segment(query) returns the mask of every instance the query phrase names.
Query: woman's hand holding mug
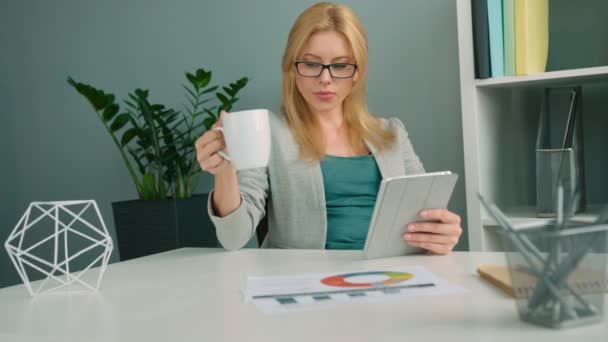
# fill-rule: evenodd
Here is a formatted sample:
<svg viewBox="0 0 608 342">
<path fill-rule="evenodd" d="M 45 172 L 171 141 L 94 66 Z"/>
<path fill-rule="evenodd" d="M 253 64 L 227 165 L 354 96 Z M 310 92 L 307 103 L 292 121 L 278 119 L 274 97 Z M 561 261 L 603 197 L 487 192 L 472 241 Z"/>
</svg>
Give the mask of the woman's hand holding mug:
<svg viewBox="0 0 608 342">
<path fill-rule="evenodd" d="M 255 109 L 235 112 L 228 114 L 222 110 L 219 121 L 195 143 L 197 158 L 201 169 L 215 175 L 229 171 L 266 167 L 269 161 L 270 153 L 270 139 L 269 112 L 264 109 Z"/>
<path fill-rule="evenodd" d="M 217 129 L 222 127 L 222 122 L 225 115 L 229 115 L 224 111 L 222 111 L 219 120 L 212 127 L 212 129 L 207 131 L 196 141 L 195 146 L 197 160 L 202 170 L 215 175 L 229 171 L 233 171 L 233 167 L 232 163 L 221 156 L 219 153 L 226 149 L 226 145 L 223 132 Z"/>
<path fill-rule="evenodd" d="M 227 113 L 222 111 L 219 119 L 212 129 L 203 134 L 195 143 L 197 160 L 202 170 L 206 171 L 214 175 L 213 212 L 222 218 L 230 214 L 240 206 L 241 200 L 236 170 L 242 170 L 265 167 L 268 165 L 270 153 L 270 137 L 269 114 L 267 110 L 259 109 Z"/>
</svg>

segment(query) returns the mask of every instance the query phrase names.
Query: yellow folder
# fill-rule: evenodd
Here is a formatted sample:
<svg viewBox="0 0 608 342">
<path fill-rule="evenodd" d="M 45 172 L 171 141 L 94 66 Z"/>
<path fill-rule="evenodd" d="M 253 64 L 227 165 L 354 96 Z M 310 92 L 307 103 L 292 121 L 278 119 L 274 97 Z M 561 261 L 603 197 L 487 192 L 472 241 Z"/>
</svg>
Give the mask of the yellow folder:
<svg viewBox="0 0 608 342">
<path fill-rule="evenodd" d="M 515 0 L 514 12 L 515 22 L 515 59 L 516 75 L 527 75 L 545 72 L 548 57 L 549 37 L 549 0 Z"/>
</svg>

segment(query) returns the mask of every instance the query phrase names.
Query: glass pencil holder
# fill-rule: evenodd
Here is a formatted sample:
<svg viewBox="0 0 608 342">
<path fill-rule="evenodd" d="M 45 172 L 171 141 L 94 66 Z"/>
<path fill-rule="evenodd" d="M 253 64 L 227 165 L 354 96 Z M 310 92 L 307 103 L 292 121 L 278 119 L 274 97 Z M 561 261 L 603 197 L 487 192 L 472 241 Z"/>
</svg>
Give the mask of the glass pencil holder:
<svg viewBox="0 0 608 342">
<path fill-rule="evenodd" d="M 559 230 L 552 224 L 536 228 L 507 231 L 500 231 L 508 263 L 513 292 L 519 316 L 521 320 L 538 325 L 558 329 L 573 327 L 601 322 L 603 318 L 606 283 L 608 224 L 586 225 L 578 223 L 570 222 Z"/>
<path fill-rule="evenodd" d="M 537 215 L 540 217 L 555 217 L 557 211 L 555 207 L 556 203 L 558 184 L 562 184 L 564 191 L 564 202 L 574 204 L 572 209 L 574 213 L 585 210 L 585 205 L 584 196 L 579 195 L 584 190 L 584 186 L 582 159 L 578 156 L 579 151 L 575 148 L 568 148 L 566 149 L 540 149 L 536 150 L 536 161 Z M 578 192 L 579 196 L 574 197 Z"/>
<path fill-rule="evenodd" d="M 546 88 L 544 92 L 538 127 L 536 146 L 536 183 L 537 217 L 556 217 L 557 189 L 560 183 L 563 189 L 565 203 L 572 203 L 571 211 L 575 213 L 585 210 L 586 195 L 584 169 L 584 147 L 582 114 L 582 87 L 568 87 Z"/>
</svg>

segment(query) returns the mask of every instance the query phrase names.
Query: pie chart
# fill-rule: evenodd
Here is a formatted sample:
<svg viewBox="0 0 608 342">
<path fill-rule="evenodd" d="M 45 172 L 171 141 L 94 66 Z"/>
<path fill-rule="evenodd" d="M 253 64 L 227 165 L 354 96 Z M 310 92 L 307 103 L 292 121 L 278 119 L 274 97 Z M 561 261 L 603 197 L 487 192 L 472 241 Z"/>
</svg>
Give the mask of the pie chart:
<svg viewBox="0 0 608 342">
<path fill-rule="evenodd" d="M 372 271 L 368 272 L 357 272 L 327 277 L 322 279 L 321 283 L 325 285 L 337 287 L 356 288 L 375 287 L 391 285 L 397 284 L 411 279 L 413 275 L 409 273 L 402 272 L 380 271 Z M 385 280 L 373 282 L 350 282 L 347 278 L 363 277 L 366 276 L 386 276 Z"/>
</svg>

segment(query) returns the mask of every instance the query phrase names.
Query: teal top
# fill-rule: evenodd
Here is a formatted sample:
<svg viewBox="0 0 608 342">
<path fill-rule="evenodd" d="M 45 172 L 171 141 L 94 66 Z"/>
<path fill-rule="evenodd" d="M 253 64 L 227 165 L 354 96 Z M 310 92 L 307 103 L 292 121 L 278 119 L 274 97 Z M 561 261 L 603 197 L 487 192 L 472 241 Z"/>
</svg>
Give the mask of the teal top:
<svg viewBox="0 0 608 342">
<path fill-rule="evenodd" d="M 327 219 L 326 249 L 363 249 L 371 220 L 379 187 L 382 177 L 373 155 L 368 155 L 349 157 L 327 156 L 320 163 L 323 179 L 325 192 Z"/>
</svg>

